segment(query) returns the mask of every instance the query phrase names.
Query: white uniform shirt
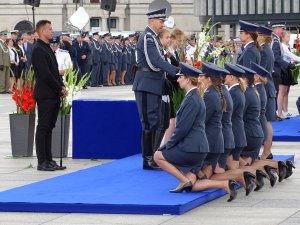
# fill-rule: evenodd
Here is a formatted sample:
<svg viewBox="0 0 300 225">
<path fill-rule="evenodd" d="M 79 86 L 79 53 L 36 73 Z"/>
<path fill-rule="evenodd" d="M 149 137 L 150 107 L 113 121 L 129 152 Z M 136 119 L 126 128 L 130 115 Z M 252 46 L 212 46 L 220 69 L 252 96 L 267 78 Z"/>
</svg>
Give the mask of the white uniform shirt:
<svg viewBox="0 0 300 225">
<path fill-rule="evenodd" d="M 294 62 L 300 63 L 300 57 L 299 57 L 291 52 L 286 44 L 282 43 L 283 54 L 283 58 L 285 61 L 289 63 Z"/>
<path fill-rule="evenodd" d="M 66 50 L 60 49 L 58 48 L 55 52 L 56 60 L 57 58 L 58 68 L 60 70 L 64 70 L 73 68 L 73 66 L 71 58 L 69 52 Z"/>
<path fill-rule="evenodd" d="M 194 47 L 188 44 L 186 47 L 186 59 L 187 61 L 194 60 L 194 54 L 196 50 L 196 46 Z"/>
</svg>

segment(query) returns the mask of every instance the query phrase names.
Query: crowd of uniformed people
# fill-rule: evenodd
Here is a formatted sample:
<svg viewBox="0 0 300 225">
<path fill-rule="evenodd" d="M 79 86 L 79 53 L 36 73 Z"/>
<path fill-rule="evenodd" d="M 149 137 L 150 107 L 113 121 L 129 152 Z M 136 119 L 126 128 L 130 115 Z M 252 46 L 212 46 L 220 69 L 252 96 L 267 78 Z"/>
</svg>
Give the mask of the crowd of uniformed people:
<svg viewBox="0 0 300 225">
<path fill-rule="evenodd" d="M 79 80 L 85 74 L 90 74 L 90 80 L 83 88 L 92 87 L 106 86 L 127 85 L 133 83 L 134 70 L 136 62 L 135 57 L 135 44 L 138 33 L 132 33 L 125 37 L 121 35 L 113 36 L 109 33 L 100 36 L 98 32 L 91 33 L 87 32 L 78 33 L 75 39 L 70 38 L 70 33 L 64 32 L 54 32 L 54 36 L 49 42 L 51 47 L 56 55 L 61 75 L 63 75 L 66 69 L 71 68 L 78 70 L 78 76 Z M 4 31 L 0 31 L 0 51 L 4 52 L 4 58 L 0 59 L 0 63 L 4 66 L 5 74 L 1 79 L 0 83 L 1 93 L 9 93 L 13 83 L 19 79 L 22 73 L 28 71 L 31 65 L 31 57 L 33 45 L 38 38 L 36 32 L 30 32 L 21 34 L 19 31 L 15 30 L 10 32 Z M 10 77 L 14 77 L 14 81 L 11 81 Z"/>
<path fill-rule="evenodd" d="M 273 77 L 279 77 L 282 85 L 282 70 L 294 68 L 293 62 L 282 63 L 283 55 L 281 44 L 279 39 L 284 31 L 285 23 L 281 22 L 274 22 L 271 28 L 254 24 L 244 21 L 239 21 L 241 29 L 239 37 L 242 43 L 241 50 L 234 63 L 225 62 L 224 69 L 211 62 L 199 62 L 201 69 L 194 67 L 195 53 L 190 54 L 190 46 L 182 60 L 179 50 L 184 40 L 184 33 L 177 28 L 171 31 L 164 29 L 164 22 L 166 18 L 166 8 L 148 12 L 148 25 L 140 37 L 136 45 L 137 63 L 137 71 L 133 85 L 142 127 L 142 141 L 143 169 L 149 170 L 162 169 L 179 179 L 179 185 L 169 192 L 198 191 L 213 188 L 223 188 L 230 196 L 228 201 L 234 200 L 237 194 L 236 190 L 237 180 L 243 185 L 248 196 L 253 190 L 257 191 L 264 187 L 264 178 L 268 178 L 273 188 L 277 180 L 281 182 L 292 175 L 294 166 L 291 161 L 275 161 L 271 152 L 272 140 L 272 127 L 271 122 L 276 120 L 276 90 Z M 180 88 L 186 91 L 177 112 L 171 111 L 178 98 L 174 93 Z M 264 144 L 264 150 L 260 156 L 260 149 Z M 272 39 L 272 44 L 267 40 Z"/>
</svg>

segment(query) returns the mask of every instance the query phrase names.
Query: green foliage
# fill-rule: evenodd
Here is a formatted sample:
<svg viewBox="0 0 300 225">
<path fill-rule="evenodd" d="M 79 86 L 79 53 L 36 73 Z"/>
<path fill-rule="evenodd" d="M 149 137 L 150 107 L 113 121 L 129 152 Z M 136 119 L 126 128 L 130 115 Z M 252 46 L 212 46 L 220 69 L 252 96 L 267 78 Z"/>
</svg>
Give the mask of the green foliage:
<svg viewBox="0 0 300 225">
<path fill-rule="evenodd" d="M 177 111 L 179 108 L 184 98 L 186 93 L 185 92 L 183 89 L 174 89 L 173 93 L 172 91 L 173 108 L 174 112 L 178 112 Z"/>
</svg>

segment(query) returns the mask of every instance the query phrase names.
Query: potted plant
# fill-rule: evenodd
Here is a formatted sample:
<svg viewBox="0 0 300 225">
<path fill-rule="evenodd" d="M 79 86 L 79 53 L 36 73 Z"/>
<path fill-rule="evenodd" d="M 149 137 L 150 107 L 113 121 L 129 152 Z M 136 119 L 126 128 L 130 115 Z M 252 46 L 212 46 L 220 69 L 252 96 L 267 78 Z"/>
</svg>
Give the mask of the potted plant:
<svg viewBox="0 0 300 225">
<path fill-rule="evenodd" d="M 53 157 L 58 158 L 61 156 L 61 144 L 63 147 L 62 156 L 67 158 L 68 152 L 69 135 L 70 125 L 70 117 L 72 105 L 72 101 L 79 98 L 80 92 L 85 84 L 89 80 L 90 76 L 89 74 L 86 74 L 78 80 L 78 70 L 67 69 L 63 77 L 63 81 L 68 93 L 67 97 L 62 99 L 61 108 L 57 120 L 55 127 L 52 133 L 52 142 L 51 149 Z"/>
<path fill-rule="evenodd" d="M 12 150 L 12 155 L 15 157 L 27 156 L 26 157 L 32 156 L 33 151 L 33 147 L 35 128 L 35 113 L 36 103 L 33 97 L 34 79 L 34 72 L 32 68 L 30 68 L 25 76 L 23 72 L 17 83 L 14 84 L 12 88 L 12 98 L 15 103 L 17 108 L 17 112 L 9 115 L 10 125 L 11 142 Z"/>
</svg>

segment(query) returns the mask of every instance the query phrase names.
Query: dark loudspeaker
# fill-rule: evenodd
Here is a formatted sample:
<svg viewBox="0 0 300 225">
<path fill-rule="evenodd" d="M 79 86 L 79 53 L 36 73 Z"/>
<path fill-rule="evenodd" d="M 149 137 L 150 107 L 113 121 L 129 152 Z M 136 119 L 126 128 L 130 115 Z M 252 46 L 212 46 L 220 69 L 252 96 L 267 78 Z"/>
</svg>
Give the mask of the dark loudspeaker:
<svg viewBox="0 0 300 225">
<path fill-rule="evenodd" d="M 24 4 L 26 5 L 30 5 L 34 7 L 39 7 L 40 3 L 40 0 L 24 0 Z"/>
<path fill-rule="evenodd" d="M 101 9 L 112 12 L 114 12 L 116 7 L 116 0 L 101 0 Z"/>
</svg>

